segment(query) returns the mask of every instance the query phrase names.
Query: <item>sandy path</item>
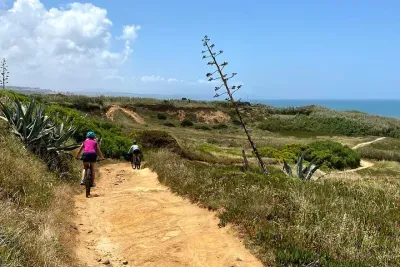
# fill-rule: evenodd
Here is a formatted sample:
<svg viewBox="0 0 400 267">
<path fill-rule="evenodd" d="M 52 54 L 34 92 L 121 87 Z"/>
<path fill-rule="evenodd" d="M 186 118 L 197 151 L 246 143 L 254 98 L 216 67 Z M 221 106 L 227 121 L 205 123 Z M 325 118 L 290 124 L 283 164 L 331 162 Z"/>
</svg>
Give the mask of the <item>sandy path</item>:
<svg viewBox="0 0 400 267">
<path fill-rule="evenodd" d="M 235 237 L 230 227 L 220 228 L 215 214 L 199 207 L 182 198 L 171 193 L 168 188 L 160 184 L 157 179 L 157 175 L 148 169 L 133 171 L 129 164 L 121 163 L 100 167 L 101 178 L 92 192 L 96 197 L 86 199 L 83 193 L 76 197 L 76 224 L 78 229 L 76 251 L 77 256 L 83 264 L 90 266 L 102 266 L 109 261 L 111 266 L 196 266 L 200 267 L 263 266 L 260 262 L 247 250 L 239 239 Z"/>
<path fill-rule="evenodd" d="M 130 117 L 136 122 L 140 124 L 144 124 L 145 123 L 144 119 L 137 114 L 137 113 L 125 108 L 115 105 L 114 105 L 110 107 L 106 113 L 106 117 L 111 120 L 113 120 L 115 111 L 120 110 Z"/>
<path fill-rule="evenodd" d="M 379 141 L 384 139 L 387 137 L 382 137 L 378 138 L 374 140 L 371 141 L 358 144 L 351 149 L 357 149 L 368 145 Z"/>
</svg>

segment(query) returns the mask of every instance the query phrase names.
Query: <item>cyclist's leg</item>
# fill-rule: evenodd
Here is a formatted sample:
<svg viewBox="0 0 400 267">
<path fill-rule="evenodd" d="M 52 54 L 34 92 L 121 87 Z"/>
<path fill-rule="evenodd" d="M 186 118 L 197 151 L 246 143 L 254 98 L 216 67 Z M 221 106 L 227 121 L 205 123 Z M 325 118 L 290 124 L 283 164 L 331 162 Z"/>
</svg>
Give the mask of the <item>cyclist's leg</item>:
<svg viewBox="0 0 400 267">
<path fill-rule="evenodd" d="M 95 177 L 95 163 L 93 162 L 91 162 L 91 184 L 94 185 Z"/>
<path fill-rule="evenodd" d="M 82 171 L 82 174 L 81 185 L 85 184 L 83 182 L 86 175 L 86 172 L 88 168 L 89 163 L 87 162 L 83 162 L 83 167 L 84 167 Z"/>
</svg>

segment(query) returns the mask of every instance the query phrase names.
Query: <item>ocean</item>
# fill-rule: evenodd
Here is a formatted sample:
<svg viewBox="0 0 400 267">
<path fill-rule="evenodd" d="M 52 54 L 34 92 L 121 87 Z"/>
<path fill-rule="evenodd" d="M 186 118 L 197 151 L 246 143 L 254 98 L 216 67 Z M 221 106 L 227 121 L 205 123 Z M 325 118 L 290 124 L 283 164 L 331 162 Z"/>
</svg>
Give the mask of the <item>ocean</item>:
<svg viewBox="0 0 400 267">
<path fill-rule="evenodd" d="M 264 100 L 250 101 L 253 103 L 260 103 L 276 107 L 296 107 L 310 105 L 317 105 L 325 107 L 331 109 L 341 111 L 346 111 L 355 110 L 363 112 L 370 114 L 383 116 L 396 118 L 400 118 L 400 99 L 392 100 L 322 100 L 312 99 L 308 100 L 282 99 L 262 99 Z"/>
</svg>

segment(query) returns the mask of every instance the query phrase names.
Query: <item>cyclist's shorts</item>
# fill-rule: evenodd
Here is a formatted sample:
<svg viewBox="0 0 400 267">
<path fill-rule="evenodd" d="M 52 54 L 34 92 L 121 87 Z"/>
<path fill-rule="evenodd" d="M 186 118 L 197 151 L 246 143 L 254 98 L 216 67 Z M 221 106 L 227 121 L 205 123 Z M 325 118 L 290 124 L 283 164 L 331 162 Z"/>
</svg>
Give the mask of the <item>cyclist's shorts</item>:
<svg viewBox="0 0 400 267">
<path fill-rule="evenodd" d="M 82 158 L 83 162 L 96 162 L 97 158 L 97 153 L 83 153 L 83 154 Z"/>
<path fill-rule="evenodd" d="M 140 154 L 142 152 L 138 149 L 137 149 L 133 151 L 133 154 L 136 155 Z"/>
</svg>

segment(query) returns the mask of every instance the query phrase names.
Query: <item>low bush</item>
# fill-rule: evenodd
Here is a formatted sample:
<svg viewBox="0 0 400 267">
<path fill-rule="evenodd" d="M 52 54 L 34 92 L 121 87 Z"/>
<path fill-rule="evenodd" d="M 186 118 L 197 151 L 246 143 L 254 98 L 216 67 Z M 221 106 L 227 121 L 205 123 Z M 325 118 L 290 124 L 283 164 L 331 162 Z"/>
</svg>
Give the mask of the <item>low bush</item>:
<svg viewBox="0 0 400 267">
<path fill-rule="evenodd" d="M 184 127 L 190 127 L 194 125 L 194 124 L 191 120 L 185 119 L 181 122 L 181 126 Z"/>
<path fill-rule="evenodd" d="M 342 170 L 348 168 L 356 168 L 360 166 L 360 154 L 356 151 L 348 147 L 336 142 L 330 141 L 319 141 L 310 143 L 308 149 L 309 153 L 307 153 L 305 159 L 310 161 L 311 159 L 316 157 L 318 160 L 318 162 L 323 162 L 329 168 Z"/>
<path fill-rule="evenodd" d="M 171 150 L 171 151 L 179 154 L 183 154 L 183 152 L 176 139 L 169 134 L 169 133 L 165 131 L 155 130 L 145 130 L 135 134 L 136 138 L 143 147 L 144 148 L 151 149 L 155 149 L 162 148 Z"/>
<path fill-rule="evenodd" d="M 167 115 L 164 113 L 157 113 L 157 119 L 162 120 L 166 120 L 167 119 Z"/>
<path fill-rule="evenodd" d="M 170 127 L 176 127 L 176 125 L 174 123 L 170 122 L 166 122 L 162 124 L 165 126 Z"/>
<path fill-rule="evenodd" d="M 226 129 L 229 127 L 227 125 L 223 123 L 218 123 L 220 124 L 213 125 L 212 128 L 215 129 Z"/>
<path fill-rule="evenodd" d="M 316 141 L 318 142 L 313 142 L 307 145 L 303 144 L 287 144 L 278 149 L 272 147 L 266 146 L 259 148 L 259 152 L 261 156 L 285 160 L 289 163 L 297 163 L 298 157 L 303 153 L 305 153 L 305 160 L 310 162 L 313 158 L 317 158 L 317 163 L 323 163 L 325 167 L 332 169 L 337 169 L 342 170 L 346 168 L 356 168 L 360 166 L 360 154 L 348 147 L 336 142 L 330 141 Z"/>
</svg>

